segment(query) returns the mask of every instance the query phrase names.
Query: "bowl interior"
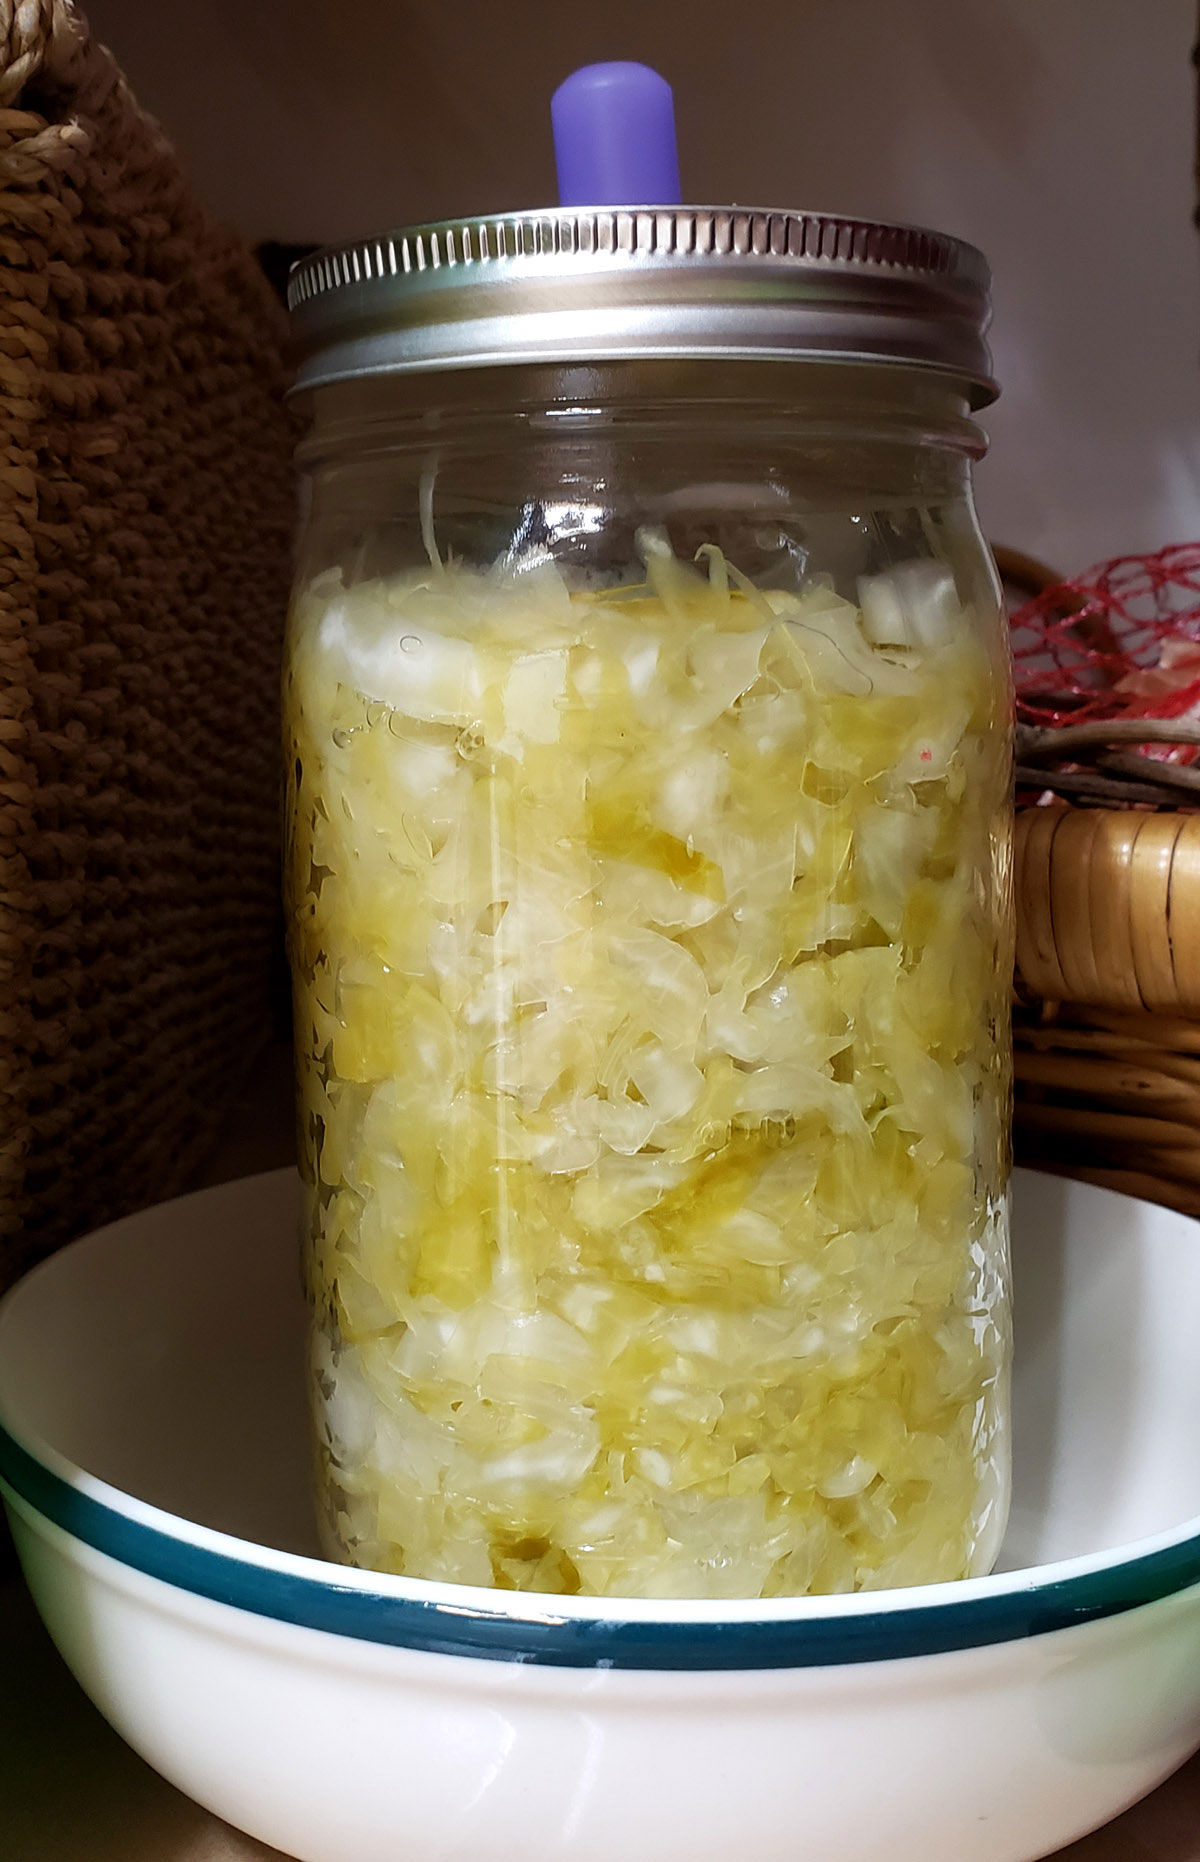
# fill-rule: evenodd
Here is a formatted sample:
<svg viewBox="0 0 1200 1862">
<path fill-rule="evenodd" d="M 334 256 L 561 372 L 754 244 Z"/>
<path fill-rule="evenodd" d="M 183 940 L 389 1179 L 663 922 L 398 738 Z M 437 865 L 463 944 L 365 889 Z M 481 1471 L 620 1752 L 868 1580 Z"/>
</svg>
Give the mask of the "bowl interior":
<svg viewBox="0 0 1200 1862">
<path fill-rule="evenodd" d="M 319 1556 L 310 1507 L 302 1300 L 298 1264 L 296 1183 L 288 1171 L 231 1184 L 143 1212 L 72 1246 L 27 1277 L 0 1309 L 0 1422 L 30 1450 L 46 1445 L 85 1471 L 173 1515 L 280 1550 Z M 1104 1551 L 1180 1526 L 1200 1515 L 1200 1351 L 1200 1228 L 1185 1217 L 1090 1187 L 1018 1172 L 1014 1213 L 1014 1278 L 1016 1290 L 1015 1498 L 1000 1568 L 1012 1570 Z"/>
</svg>

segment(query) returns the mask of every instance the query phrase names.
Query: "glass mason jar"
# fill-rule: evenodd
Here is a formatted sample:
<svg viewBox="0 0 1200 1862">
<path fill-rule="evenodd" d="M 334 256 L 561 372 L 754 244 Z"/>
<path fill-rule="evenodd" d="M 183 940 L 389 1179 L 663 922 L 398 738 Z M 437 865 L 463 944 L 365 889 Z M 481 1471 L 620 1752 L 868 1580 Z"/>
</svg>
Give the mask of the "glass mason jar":
<svg viewBox="0 0 1200 1862">
<path fill-rule="evenodd" d="M 379 1570 L 502 1588 L 617 1596 L 746 1598 L 883 1587 L 979 1574 L 995 1557 L 1007 1510 L 1011 674 L 997 582 L 973 512 L 969 463 L 983 448 L 969 408 L 987 398 L 985 282 L 978 254 L 935 236 L 868 228 L 883 250 L 806 256 L 786 215 L 719 254 L 654 251 L 650 308 L 634 230 L 569 275 L 563 213 L 488 253 L 485 223 L 409 236 L 459 252 L 459 276 L 378 260 L 365 285 L 344 253 L 310 262 L 293 285 L 304 364 L 306 509 L 285 675 L 289 897 L 321 1519 L 330 1554 Z"/>
</svg>

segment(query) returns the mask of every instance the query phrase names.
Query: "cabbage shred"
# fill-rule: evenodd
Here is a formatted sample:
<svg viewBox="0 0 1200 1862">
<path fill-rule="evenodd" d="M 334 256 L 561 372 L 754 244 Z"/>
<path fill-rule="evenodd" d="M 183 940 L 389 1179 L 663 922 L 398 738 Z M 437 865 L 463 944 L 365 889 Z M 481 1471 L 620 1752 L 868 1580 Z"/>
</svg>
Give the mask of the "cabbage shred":
<svg viewBox="0 0 1200 1862">
<path fill-rule="evenodd" d="M 862 587 L 859 606 L 821 588 L 793 595 L 755 590 L 712 549 L 693 570 L 648 537 L 643 585 L 574 593 L 555 566 L 504 576 L 449 566 L 346 588 L 336 573 L 314 581 L 296 602 L 287 686 L 291 920 L 324 1526 L 333 1552 L 374 1569 L 507 1589 L 651 1597 L 750 1597 L 842 1591 L 958 1577 L 988 1568 L 1002 1530 L 1006 1490 L 1007 692 L 978 620 L 958 608 L 948 576 L 926 563 Z"/>
</svg>

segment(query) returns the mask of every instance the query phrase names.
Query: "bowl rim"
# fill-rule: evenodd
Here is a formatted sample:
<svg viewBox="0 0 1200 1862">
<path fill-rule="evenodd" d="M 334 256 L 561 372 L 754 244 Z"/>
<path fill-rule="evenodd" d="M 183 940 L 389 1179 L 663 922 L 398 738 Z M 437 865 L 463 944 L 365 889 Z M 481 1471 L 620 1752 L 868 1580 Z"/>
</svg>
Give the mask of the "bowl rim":
<svg viewBox="0 0 1200 1862">
<path fill-rule="evenodd" d="M 1028 1639 L 1124 1614 L 1200 1585 L 1200 1516 L 1160 1534 L 1104 1551 L 982 1578 L 849 1595 L 752 1600 L 626 1600 L 500 1591 L 371 1572 L 265 1546 L 170 1514 L 91 1475 L 31 1435 L 21 1440 L 0 1421 L 0 1492 L 9 1506 L 38 1515 L 77 1543 L 168 1586 L 275 1621 L 411 1651 L 560 1667 L 666 1670 L 762 1670 L 852 1665 L 946 1653 Z"/>
</svg>

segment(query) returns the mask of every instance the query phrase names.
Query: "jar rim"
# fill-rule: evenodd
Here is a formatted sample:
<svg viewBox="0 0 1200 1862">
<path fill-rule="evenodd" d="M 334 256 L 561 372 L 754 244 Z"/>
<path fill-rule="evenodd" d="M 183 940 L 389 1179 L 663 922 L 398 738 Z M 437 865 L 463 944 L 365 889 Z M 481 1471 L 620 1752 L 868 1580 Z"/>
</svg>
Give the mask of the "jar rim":
<svg viewBox="0 0 1200 1862">
<path fill-rule="evenodd" d="M 357 376 L 546 363 L 695 358 L 886 363 L 931 370 L 956 380 L 975 409 L 997 396 L 985 334 L 990 317 L 990 273 L 984 255 L 966 242 L 932 230 L 818 213 L 733 206 L 646 206 L 622 208 L 560 208 L 446 221 L 328 247 L 300 261 L 290 274 L 289 295 L 299 391 Z"/>
</svg>

